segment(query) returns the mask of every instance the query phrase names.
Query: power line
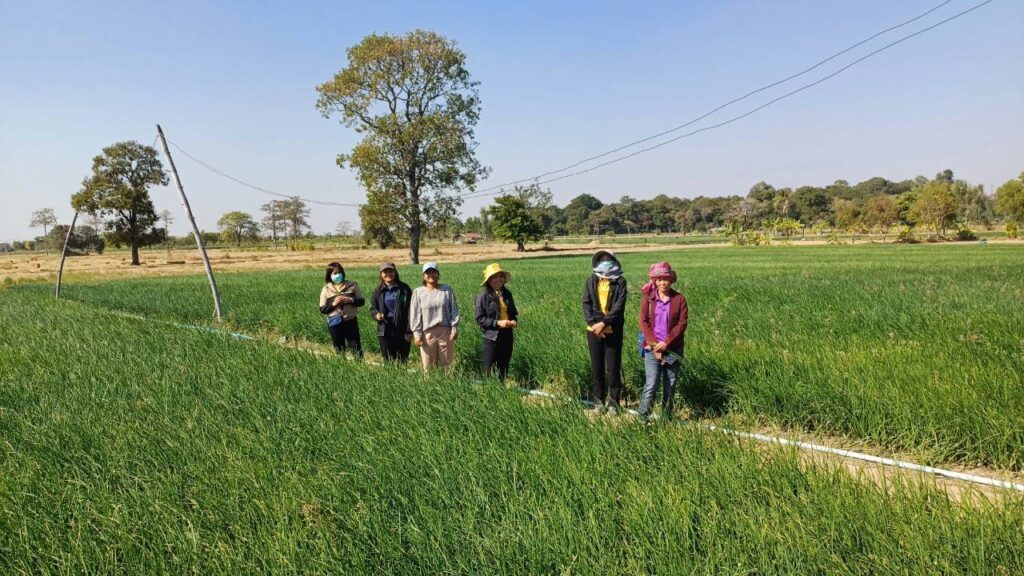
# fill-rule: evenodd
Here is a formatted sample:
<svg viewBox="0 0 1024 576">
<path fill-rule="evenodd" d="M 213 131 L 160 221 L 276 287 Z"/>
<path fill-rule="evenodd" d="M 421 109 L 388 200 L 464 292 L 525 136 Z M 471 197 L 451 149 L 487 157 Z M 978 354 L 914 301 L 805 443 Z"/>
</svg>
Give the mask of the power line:
<svg viewBox="0 0 1024 576">
<path fill-rule="evenodd" d="M 285 198 L 298 198 L 306 202 L 319 205 L 323 205 L 347 207 L 358 207 L 363 204 L 349 203 L 342 203 L 329 201 L 309 199 L 293 194 L 285 194 L 272 191 L 246 182 L 228 174 L 214 167 L 190 154 L 173 141 L 168 141 L 173 147 L 189 159 L 210 171 L 243 186 L 247 187 L 265 194 Z"/>
<path fill-rule="evenodd" d="M 597 159 L 602 158 L 634 146 L 666 135 L 680 130 L 708 117 L 729 106 L 744 100 L 754 95 L 784 83 L 808 73 L 844 54 L 880 36 L 914 22 L 932 13 L 953 0 L 945 0 L 932 8 L 906 21 L 878 32 L 830 56 L 795 74 L 756 89 L 722 104 L 699 116 L 683 124 L 644 138 L 629 143 L 619 147 L 584 159 L 569 165 L 531 177 L 507 182 L 476 191 L 477 194 L 542 178 L 568 170 Z"/>
<path fill-rule="evenodd" d="M 691 136 L 727 125 L 749 116 L 774 104 L 820 84 L 836 76 L 848 69 L 872 57 L 905 41 L 927 32 L 976 10 L 994 0 L 985 0 L 977 4 L 937 23 L 900 38 L 859 58 L 824 77 L 773 99 L 749 111 L 716 124 L 700 128 L 631 153 L 596 165 L 589 168 L 560 176 L 537 182 L 537 184 L 545 184 L 588 173 L 606 166 L 611 165 Z M 492 191 L 493 187 L 473 193 L 463 195 L 464 198 L 476 198 L 501 194 L 503 190 Z M 565 169 L 547 173 L 550 175 L 565 170 Z M 535 179 L 525 179 L 517 182 L 531 181 Z"/>
</svg>

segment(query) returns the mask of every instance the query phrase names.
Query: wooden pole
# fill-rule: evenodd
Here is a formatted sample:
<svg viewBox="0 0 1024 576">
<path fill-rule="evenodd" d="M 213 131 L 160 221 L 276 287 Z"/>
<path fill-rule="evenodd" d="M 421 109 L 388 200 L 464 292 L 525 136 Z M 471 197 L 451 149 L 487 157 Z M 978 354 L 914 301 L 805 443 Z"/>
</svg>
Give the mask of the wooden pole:
<svg viewBox="0 0 1024 576">
<path fill-rule="evenodd" d="M 70 238 L 76 223 L 79 212 L 77 210 L 74 215 L 64 241 L 57 276 L 57 281 L 56 285 L 55 298 L 59 301 L 62 284 L 62 274 Z"/>
<path fill-rule="evenodd" d="M 163 152 L 167 160 L 184 209 L 191 226 L 198 249 L 204 265 L 214 300 L 216 318 L 218 322 L 222 321 L 222 310 L 220 297 L 204 243 L 199 230 L 196 224 L 188 201 L 172 158 L 163 132 L 158 123 L 157 129 Z"/>
</svg>

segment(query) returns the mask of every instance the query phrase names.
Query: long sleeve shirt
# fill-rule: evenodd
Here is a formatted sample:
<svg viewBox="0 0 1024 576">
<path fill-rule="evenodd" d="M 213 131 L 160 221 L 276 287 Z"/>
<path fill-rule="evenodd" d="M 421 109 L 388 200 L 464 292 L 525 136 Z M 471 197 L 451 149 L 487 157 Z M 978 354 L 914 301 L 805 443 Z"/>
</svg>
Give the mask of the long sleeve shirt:
<svg viewBox="0 0 1024 576">
<path fill-rule="evenodd" d="M 447 285 L 440 285 L 436 290 L 423 287 L 416 288 L 413 292 L 410 306 L 409 319 L 410 330 L 416 338 L 422 338 L 425 331 L 435 326 L 442 325 L 457 329 L 460 318 L 460 313 L 454 291 Z"/>
<path fill-rule="evenodd" d="M 320 294 L 319 303 L 320 312 L 329 316 L 335 316 L 340 315 L 346 320 L 350 320 L 357 317 L 357 307 L 363 306 L 365 302 L 364 297 L 357 283 L 353 282 L 344 282 L 339 284 L 329 283 L 324 286 Z M 351 303 L 342 304 L 337 306 L 332 305 L 335 297 L 343 295 L 354 299 Z"/>
</svg>

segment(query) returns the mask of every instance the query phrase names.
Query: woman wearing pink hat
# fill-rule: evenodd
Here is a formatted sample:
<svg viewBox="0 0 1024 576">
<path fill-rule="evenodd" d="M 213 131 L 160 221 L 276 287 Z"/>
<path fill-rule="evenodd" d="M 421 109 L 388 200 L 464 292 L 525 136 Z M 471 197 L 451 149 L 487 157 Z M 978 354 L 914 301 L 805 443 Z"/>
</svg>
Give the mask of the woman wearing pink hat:
<svg viewBox="0 0 1024 576">
<path fill-rule="evenodd" d="M 638 411 L 641 419 L 649 418 L 659 384 L 663 381 L 662 408 L 664 417 L 672 417 L 675 385 L 684 349 L 684 336 L 688 320 L 688 305 L 684 296 L 672 288 L 678 277 L 667 261 L 650 265 L 648 283 L 642 289 L 643 294 L 639 314 L 639 323 L 643 336 L 646 381 L 641 396 L 641 403 Z"/>
</svg>

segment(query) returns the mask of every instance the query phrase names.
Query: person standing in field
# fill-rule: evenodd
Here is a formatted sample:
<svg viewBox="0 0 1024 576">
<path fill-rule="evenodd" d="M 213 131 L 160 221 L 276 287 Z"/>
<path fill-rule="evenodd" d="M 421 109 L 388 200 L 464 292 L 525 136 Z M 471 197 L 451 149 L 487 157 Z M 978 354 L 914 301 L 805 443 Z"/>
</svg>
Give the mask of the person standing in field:
<svg viewBox="0 0 1024 576">
<path fill-rule="evenodd" d="M 475 302 L 476 321 L 483 333 L 482 366 L 484 375 L 490 376 L 496 367 L 500 381 L 504 381 L 508 373 L 513 347 L 513 331 L 517 325 L 518 312 L 512 294 L 505 286 L 510 278 L 509 273 L 503 270 L 500 264 L 494 263 L 484 268 L 482 289 Z"/>
<path fill-rule="evenodd" d="M 460 314 L 454 291 L 447 285 L 439 284 L 440 273 L 436 262 L 427 262 L 423 267 L 423 286 L 415 289 L 412 294 L 409 315 L 409 329 L 413 335 L 415 344 L 419 347 L 424 371 L 428 371 L 434 366 L 446 367 L 452 364 Z"/>
<path fill-rule="evenodd" d="M 587 280 L 583 293 L 583 313 L 587 326 L 587 338 L 591 361 L 592 384 L 591 399 L 594 404 L 593 410 L 598 414 L 606 413 L 616 416 L 620 408 L 621 390 L 621 368 L 624 326 L 624 313 L 627 296 L 627 285 L 619 262 L 612 252 L 603 250 L 595 253 L 592 258 L 592 274 Z"/>
<path fill-rule="evenodd" d="M 326 267 L 325 284 L 319 298 L 320 312 L 326 315 L 328 329 L 335 349 L 339 355 L 344 355 L 347 348 L 359 358 L 363 357 L 358 321 L 357 308 L 364 305 L 365 300 L 357 283 L 346 279 L 344 268 L 337 262 L 332 262 Z"/>
<path fill-rule="evenodd" d="M 412 292 L 411 288 L 400 279 L 395 263 L 387 262 L 379 266 L 379 282 L 371 296 L 369 312 L 377 324 L 378 343 L 384 360 L 406 363 L 409 358 L 411 334 L 409 330 L 409 310 Z"/>
<path fill-rule="evenodd" d="M 684 351 L 684 338 L 688 320 L 688 306 L 685 296 L 673 289 L 672 285 L 677 281 L 677 275 L 668 262 L 658 262 L 649 267 L 649 281 L 642 289 L 643 294 L 639 312 L 639 324 L 643 337 L 643 353 L 645 364 L 645 381 L 638 413 L 641 420 L 648 420 L 659 385 L 663 382 L 662 405 L 662 417 L 671 418 L 673 414 L 673 402 L 676 382 Z"/>
</svg>

